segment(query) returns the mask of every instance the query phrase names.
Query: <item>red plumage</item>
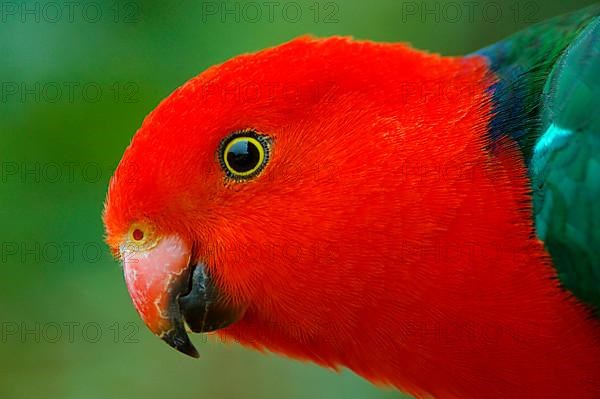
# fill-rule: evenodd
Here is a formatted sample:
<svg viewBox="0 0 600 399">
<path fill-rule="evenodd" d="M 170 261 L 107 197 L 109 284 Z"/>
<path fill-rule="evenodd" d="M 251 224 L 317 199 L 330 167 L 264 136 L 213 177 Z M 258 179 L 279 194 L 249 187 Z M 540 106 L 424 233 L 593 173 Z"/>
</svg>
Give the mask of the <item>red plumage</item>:
<svg viewBox="0 0 600 399">
<path fill-rule="evenodd" d="M 321 40 L 302 38 L 272 49 L 239 57 L 210 69 L 187 83 L 160 104 L 144 122 L 124 156 L 110 185 L 105 214 L 108 241 L 117 252 L 133 222 L 152 224 L 158 236 L 176 234 L 195 247 L 195 256 L 204 259 L 231 302 L 250 304 L 243 319 L 219 332 L 224 337 L 332 367 L 345 366 L 374 382 L 393 385 L 418 397 L 455 398 L 593 398 L 600 397 L 600 328 L 583 307 L 559 287 L 551 262 L 533 233 L 526 169 L 513 143 L 503 142 L 490 151 L 487 133 L 492 107 L 487 89 L 495 80 L 481 57 L 455 58 L 420 52 L 400 44 L 378 44 L 339 38 Z M 226 180 L 215 155 L 220 142 L 231 132 L 251 128 L 273 138 L 272 156 L 263 172 L 253 180 L 240 183 Z"/>
</svg>

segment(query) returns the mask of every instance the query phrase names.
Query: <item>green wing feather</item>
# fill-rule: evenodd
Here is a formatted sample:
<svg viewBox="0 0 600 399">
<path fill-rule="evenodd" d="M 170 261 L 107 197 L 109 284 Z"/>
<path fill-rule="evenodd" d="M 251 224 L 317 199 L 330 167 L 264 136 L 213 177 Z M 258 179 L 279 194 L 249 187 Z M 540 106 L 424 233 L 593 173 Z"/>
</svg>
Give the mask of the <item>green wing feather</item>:
<svg viewBox="0 0 600 399">
<path fill-rule="evenodd" d="M 541 135 L 534 147 L 530 167 L 534 196 L 535 222 L 539 238 L 543 240 L 555 263 L 562 283 L 581 299 L 600 308 L 600 17 L 596 17 L 565 50 L 553 68 L 544 86 Z"/>
<path fill-rule="evenodd" d="M 562 284 L 579 298 L 600 310 L 600 22 L 600 5 L 596 4 L 585 9 L 555 18 L 529 28 L 476 53 L 487 57 L 491 68 L 500 80 L 492 87 L 495 115 L 490 126 L 490 135 L 493 143 L 500 138 L 508 136 L 519 144 L 528 165 L 532 186 L 536 232 L 545 245 L 552 258 Z"/>
</svg>

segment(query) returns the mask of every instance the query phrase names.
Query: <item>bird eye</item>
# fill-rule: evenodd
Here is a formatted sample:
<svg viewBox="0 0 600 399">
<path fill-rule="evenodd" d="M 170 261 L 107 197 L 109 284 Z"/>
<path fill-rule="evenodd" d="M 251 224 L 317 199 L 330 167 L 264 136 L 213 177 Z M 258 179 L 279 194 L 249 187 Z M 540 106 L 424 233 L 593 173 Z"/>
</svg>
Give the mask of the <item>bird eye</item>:
<svg viewBox="0 0 600 399">
<path fill-rule="evenodd" d="M 221 165 L 227 176 L 235 180 L 247 180 L 257 175 L 265 166 L 269 159 L 270 145 L 270 139 L 266 136 L 257 134 L 255 131 L 243 131 L 234 133 L 225 139 L 221 144 L 219 151 L 219 158 Z"/>
</svg>

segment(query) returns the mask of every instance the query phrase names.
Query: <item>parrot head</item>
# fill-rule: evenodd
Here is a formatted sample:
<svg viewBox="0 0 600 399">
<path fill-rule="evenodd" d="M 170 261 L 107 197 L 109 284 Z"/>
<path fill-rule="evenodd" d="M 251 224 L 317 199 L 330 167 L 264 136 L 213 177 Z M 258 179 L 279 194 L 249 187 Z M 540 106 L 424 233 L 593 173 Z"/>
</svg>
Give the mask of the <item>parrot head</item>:
<svg viewBox="0 0 600 399">
<path fill-rule="evenodd" d="M 392 261 L 401 263 L 393 236 L 417 242 L 434 228 L 432 211 L 456 200 L 443 194 L 443 184 L 429 185 L 402 177 L 404 167 L 432 157 L 438 162 L 451 161 L 453 152 L 443 148 L 432 149 L 423 144 L 422 137 L 462 136 L 471 128 L 475 117 L 465 102 L 474 98 L 417 94 L 414 83 L 439 80 L 457 82 L 464 73 L 482 78 L 486 69 L 479 63 L 468 64 L 417 51 L 401 44 L 377 44 L 341 38 L 317 39 L 303 37 L 271 49 L 237 57 L 203 72 L 169 95 L 144 121 L 126 151 L 110 182 L 103 215 L 108 243 L 123 263 L 126 284 L 136 309 L 150 330 L 179 351 L 197 357 L 185 326 L 197 333 L 214 331 L 247 344 L 311 358 L 321 363 L 334 364 L 345 355 L 338 344 L 359 328 L 368 328 L 368 317 L 390 287 L 380 281 Z M 411 284 L 408 270 L 394 282 L 400 287 Z"/>
</svg>

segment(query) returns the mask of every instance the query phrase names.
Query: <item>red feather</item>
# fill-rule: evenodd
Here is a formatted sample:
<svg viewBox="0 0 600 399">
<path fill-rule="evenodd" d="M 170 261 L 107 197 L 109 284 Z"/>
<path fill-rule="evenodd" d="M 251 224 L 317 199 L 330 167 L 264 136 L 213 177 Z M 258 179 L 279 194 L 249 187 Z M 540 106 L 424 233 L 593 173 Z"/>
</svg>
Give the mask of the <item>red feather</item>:
<svg viewBox="0 0 600 399">
<path fill-rule="evenodd" d="M 282 46 L 237 58 L 206 71 L 177 90 L 147 118 L 128 149 L 110 187 L 105 217 L 109 242 L 116 247 L 134 221 L 149 220 L 161 234 L 176 233 L 197 245 L 197 250 L 232 300 L 251 304 L 243 320 L 220 332 L 223 337 L 335 368 L 345 366 L 376 383 L 391 384 L 418 397 L 455 398 L 596 398 L 600 396 L 600 327 L 586 309 L 560 288 L 550 261 L 534 234 L 526 170 L 517 150 L 508 141 L 489 152 L 487 133 L 491 110 L 488 88 L 495 80 L 480 57 L 454 58 L 420 52 L 400 44 L 378 44 L 341 38 L 322 40 L 300 38 Z M 251 127 L 273 138 L 272 157 L 262 174 L 248 183 L 227 182 L 215 156 L 219 144 L 230 132 Z"/>
</svg>

